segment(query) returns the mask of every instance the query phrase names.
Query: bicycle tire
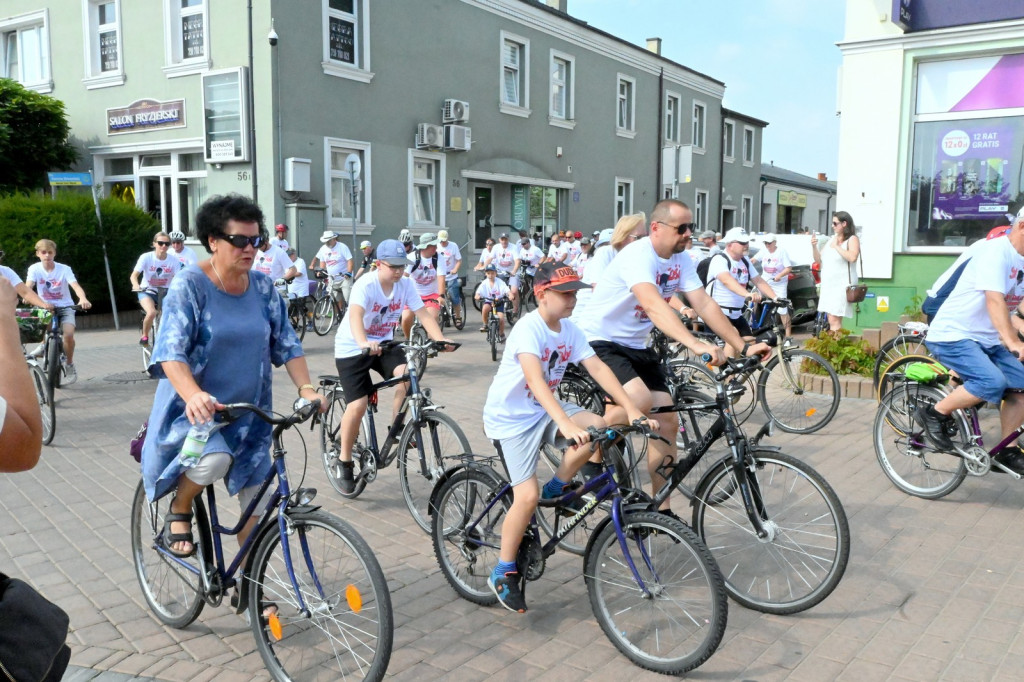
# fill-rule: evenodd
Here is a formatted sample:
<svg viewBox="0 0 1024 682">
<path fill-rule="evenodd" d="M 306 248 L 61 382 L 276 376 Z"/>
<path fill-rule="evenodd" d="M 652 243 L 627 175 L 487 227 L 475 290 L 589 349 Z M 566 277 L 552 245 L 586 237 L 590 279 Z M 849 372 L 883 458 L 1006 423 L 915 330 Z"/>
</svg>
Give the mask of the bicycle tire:
<svg viewBox="0 0 1024 682">
<path fill-rule="evenodd" d="M 939 388 L 907 381 L 890 391 L 880 401 L 873 427 L 873 441 L 877 460 L 887 478 L 904 493 L 925 499 L 938 499 L 954 491 L 967 476 L 967 468 L 964 459 L 958 455 L 936 451 L 925 443 L 921 427 L 916 423 L 913 415 L 918 405 L 934 404 L 947 395 Z M 968 445 L 971 428 L 963 412 L 957 409 L 953 414 L 958 433 L 950 437 L 964 448 Z"/>
<path fill-rule="evenodd" d="M 487 340 L 490 346 L 492 361 L 497 361 L 498 357 L 497 349 L 498 337 L 498 326 L 497 322 L 492 320 L 488 322 L 487 336 Z"/>
<path fill-rule="evenodd" d="M 880 347 L 875 359 L 873 370 L 873 387 L 878 388 L 882 370 L 887 367 L 893 362 L 906 355 L 928 355 L 923 335 L 900 334 L 887 341 Z"/>
<path fill-rule="evenodd" d="M 398 464 L 400 484 L 406 506 L 417 525 L 426 533 L 430 533 L 430 500 L 434 487 L 448 469 L 466 461 L 466 456 L 472 452 L 467 437 L 454 419 L 446 413 L 436 410 L 428 410 L 421 415 L 420 424 L 409 423 L 405 426 L 398 443 L 399 460 Z M 424 477 L 420 464 L 418 447 L 423 444 L 428 473 Z M 415 435 L 424 442 L 412 445 Z"/>
<path fill-rule="evenodd" d="M 618 650 L 638 666 L 665 674 L 680 674 L 700 666 L 713 654 L 721 642 L 726 628 L 728 605 L 723 577 L 704 543 L 681 522 L 654 512 L 624 513 L 622 524 L 631 556 L 625 556 L 612 522 L 604 526 L 587 552 L 584 573 L 593 612 L 604 633 Z M 630 568 L 632 564 L 650 590 L 639 590 Z"/>
<path fill-rule="evenodd" d="M 505 307 L 505 317 L 507 326 L 512 326 L 519 317 L 519 311 L 516 310 L 515 302 L 508 298 Z"/>
<path fill-rule="evenodd" d="M 786 454 L 765 450 L 747 453 L 751 466 L 745 466 L 753 504 L 761 513 L 769 538 L 758 538 L 751 526 L 731 460 L 720 460 L 698 484 L 694 500 L 692 526 L 710 549 L 726 579 L 726 588 L 733 599 L 745 607 L 761 612 L 782 615 L 800 612 L 815 606 L 831 594 L 841 580 L 849 562 L 850 540 L 849 524 L 841 501 L 826 480 L 807 464 Z"/>
<path fill-rule="evenodd" d="M 305 306 L 296 300 L 289 302 L 288 311 L 289 322 L 301 342 L 303 341 L 306 331 L 306 323 Z"/>
<path fill-rule="evenodd" d="M 29 370 L 32 377 L 34 389 L 41 415 L 42 423 L 42 445 L 49 445 L 53 440 L 55 433 L 55 406 L 52 393 L 44 371 L 33 361 L 28 364 Z"/>
<path fill-rule="evenodd" d="M 45 353 L 45 371 L 49 385 L 51 389 L 51 394 L 55 389 L 60 388 L 61 384 L 60 380 L 62 372 L 60 359 L 61 353 L 60 345 L 56 340 L 51 338 L 46 344 Z"/>
<path fill-rule="evenodd" d="M 188 559 L 180 559 L 193 567 L 194 571 L 184 568 L 175 560 L 157 551 L 154 547 L 154 542 L 163 529 L 164 517 L 168 510 L 172 496 L 168 495 L 151 504 L 146 497 L 144 485 L 141 480 L 136 488 L 131 510 L 131 538 L 133 562 L 142 593 L 150 609 L 161 622 L 173 628 L 182 629 L 195 621 L 205 606 L 205 602 L 200 593 L 201 587 L 199 556 L 210 556 L 202 530 L 206 517 L 201 498 L 197 496 L 193 504 L 194 520 L 193 528 L 197 546 L 197 553 Z M 204 549 L 200 550 L 199 543 L 203 544 Z"/>
<path fill-rule="evenodd" d="M 424 328 L 418 324 L 414 324 L 410 333 L 410 339 L 412 344 L 417 345 L 424 345 L 430 340 Z"/>
<path fill-rule="evenodd" d="M 290 532 L 286 534 L 291 560 L 286 557 L 276 526 L 262 538 L 254 556 L 253 569 L 248 581 L 250 625 L 256 641 L 256 646 L 268 670 L 278 680 L 362 679 L 375 681 L 383 678 L 389 663 L 393 644 L 394 618 L 386 578 L 371 548 L 353 528 L 334 515 L 321 511 L 288 514 Z M 277 636 L 264 614 L 270 602 L 276 607 L 281 637 Z M 303 615 L 289 573 L 294 574 L 308 612 Z"/>
<path fill-rule="evenodd" d="M 898 358 L 888 365 L 881 372 L 876 387 L 876 397 L 878 401 L 904 380 L 907 367 L 915 363 L 923 363 L 931 365 L 936 365 L 945 369 L 938 360 L 929 355 L 907 354 Z"/>
<path fill-rule="evenodd" d="M 369 441 L 365 423 L 365 418 L 361 421 L 357 440 L 353 449 L 355 488 L 350 492 L 345 492 L 341 487 L 341 466 L 339 456 L 341 419 L 345 409 L 346 403 L 340 388 L 335 388 L 327 398 L 331 401 L 326 412 L 318 416 L 320 427 L 321 460 L 329 483 L 338 494 L 347 499 L 354 499 L 362 493 L 367 483 L 366 479 L 360 475 L 362 466 L 361 457 L 355 455 L 362 452 Z"/>
<path fill-rule="evenodd" d="M 431 533 L 434 550 L 442 574 L 459 596 L 471 602 L 482 605 L 494 605 L 498 600 L 486 581 L 499 559 L 501 528 L 505 515 L 511 504 L 511 489 L 498 500 L 470 533 L 465 528 L 483 514 L 484 510 L 505 485 L 495 479 L 495 475 L 471 467 L 458 471 L 441 485 L 435 497 Z"/>
<path fill-rule="evenodd" d="M 767 417 L 775 420 L 780 429 L 790 433 L 807 434 L 817 431 L 829 423 L 836 413 L 841 399 L 839 377 L 828 361 L 816 353 L 800 349 L 784 349 L 765 366 L 758 379 L 758 399 Z M 821 386 L 821 393 L 810 390 L 812 380 L 804 371 L 808 365 L 814 365 L 826 374 Z M 782 361 L 786 362 L 793 381 L 786 376 L 787 372 L 781 366 Z"/>
<path fill-rule="evenodd" d="M 579 406 L 586 410 L 602 416 L 605 411 L 604 395 L 600 388 L 587 377 L 569 376 L 563 378 L 556 389 L 558 398 L 563 401 Z"/>
<path fill-rule="evenodd" d="M 335 322 L 334 317 L 336 310 L 335 305 L 329 294 L 317 300 L 314 305 L 313 320 L 314 332 L 319 336 L 324 336 L 330 332 Z"/>
</svg>

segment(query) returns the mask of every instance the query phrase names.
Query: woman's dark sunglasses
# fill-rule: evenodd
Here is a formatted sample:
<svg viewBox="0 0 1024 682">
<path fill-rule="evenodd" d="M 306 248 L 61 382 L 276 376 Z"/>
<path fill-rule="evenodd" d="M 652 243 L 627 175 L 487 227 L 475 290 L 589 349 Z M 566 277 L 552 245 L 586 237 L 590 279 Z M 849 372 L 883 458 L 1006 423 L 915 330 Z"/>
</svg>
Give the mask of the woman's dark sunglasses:
<svg viewBox="0 0 1024 682">
<path fill-rule="evenodd" d="M 219 233 L 216 238 L 226 241 L 236 248 L 240 249 L 244 249 L 247 244 L 252 246 L 257 249 L 262 241 L 262 236 L 258 235 L 254 236 L 249 236 L 238 234 L 227 235 L 229 234 Z"/>
<path fill-rule="evenodd" d="M 167 241 L 155 241 L 156 246 L 169 246 L 171 242 Z"/>
</svg>

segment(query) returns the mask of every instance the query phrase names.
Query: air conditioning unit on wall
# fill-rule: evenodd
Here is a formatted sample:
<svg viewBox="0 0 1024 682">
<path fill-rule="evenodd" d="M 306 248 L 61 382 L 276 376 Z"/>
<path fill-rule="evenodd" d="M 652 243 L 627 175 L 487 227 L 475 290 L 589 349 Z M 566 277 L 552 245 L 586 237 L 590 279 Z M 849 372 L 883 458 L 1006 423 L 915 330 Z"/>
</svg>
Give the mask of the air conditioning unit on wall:
<svg viewBox="0 0 1024 682">
<path fill-rule="evenodd" d="M 445 131 L 442 126 L 428 123 L 420 123 L 417 127 L 415 143 L 417 149 L 440 149 L 444 146 L 445 138 Z"/>
<path fill-rule="evenodd" d="M 469 151 L 471 147 L 471 129 L 465 126 L 448 124 L 444 126 L 444 149 L 447 151 Z"/>
<path fill-rule="evenodd" d="M 468 121 L 469 115 L 469 103 L 467 102 L 454 99 L 446 99 L 444 105 L 442 113 L 442 121 L 445 123 L 455 123 Z"/>
</svg>

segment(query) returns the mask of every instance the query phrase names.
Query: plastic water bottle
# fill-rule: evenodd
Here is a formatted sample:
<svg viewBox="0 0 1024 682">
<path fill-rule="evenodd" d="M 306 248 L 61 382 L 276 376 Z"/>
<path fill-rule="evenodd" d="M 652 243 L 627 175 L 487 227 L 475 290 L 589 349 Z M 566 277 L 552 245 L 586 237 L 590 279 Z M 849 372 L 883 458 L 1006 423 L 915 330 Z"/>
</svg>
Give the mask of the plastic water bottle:
<svg viewBox="0 0 1024 682">
<path fill-rule="evenodd" d="M 210 421 L 203 423 L 198 422 L 191 427 L 187 435 L 178 458 L 180 464 L 187 469 L 191 469 L 195 467 L 202 456 L 206 444 L 212 434 L 224 425 Z"/>
</svg>

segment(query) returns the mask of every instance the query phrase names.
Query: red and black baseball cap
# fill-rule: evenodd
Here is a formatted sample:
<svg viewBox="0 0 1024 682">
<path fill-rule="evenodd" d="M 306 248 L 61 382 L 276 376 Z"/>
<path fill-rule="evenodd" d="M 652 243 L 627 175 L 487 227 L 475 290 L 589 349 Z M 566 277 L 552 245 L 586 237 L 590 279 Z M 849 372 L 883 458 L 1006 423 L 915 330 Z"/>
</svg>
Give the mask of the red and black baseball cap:
<svg viewBox="0 0 1024 682">
<path fill-rule="evenodd" d="M 534 279 L 534 285 L 533 289 L 535 294 L 545 290 L 550 289 L 561 292 L 568 292 L 591 288 L 590 285 L 581 282 L 576 271 L 572 267 L 551 263 L 542 263 L 537 269 Z"/>
</svg>

